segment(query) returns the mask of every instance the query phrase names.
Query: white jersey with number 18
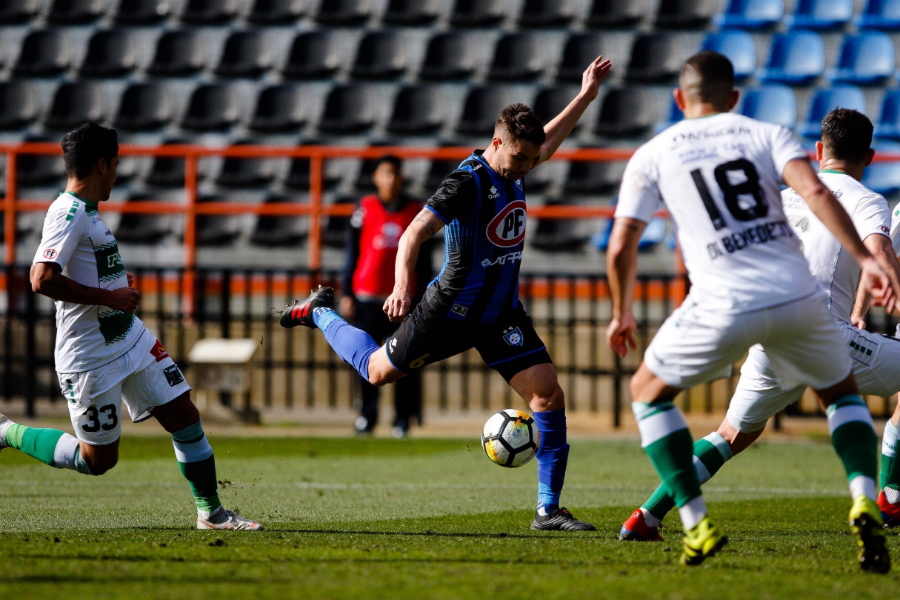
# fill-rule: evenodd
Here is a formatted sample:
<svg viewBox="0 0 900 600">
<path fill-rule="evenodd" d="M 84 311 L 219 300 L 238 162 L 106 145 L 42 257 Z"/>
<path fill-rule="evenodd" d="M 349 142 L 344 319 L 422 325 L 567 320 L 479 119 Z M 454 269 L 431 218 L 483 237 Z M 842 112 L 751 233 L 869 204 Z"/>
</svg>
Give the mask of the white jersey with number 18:
<svg viewBox="0 0 900 600">
<path fill-rule="evenodd" d="M 787 128 L 731 113 L 722 113 L 703 118 L 684 120 L 658 135 L 638 149 L 626 167 L 615 216 L 648 221 L 663 201 L 676 225 L 678 241 L 692 282 L 691 297 L 695 303 L 715 312 L 733 314 L 775 306 L 819 292 L 797 238 L 786 220 L 781 201 L 781 180 L 784 167 L 789 161 L 808 157 Z"/>
</svg>

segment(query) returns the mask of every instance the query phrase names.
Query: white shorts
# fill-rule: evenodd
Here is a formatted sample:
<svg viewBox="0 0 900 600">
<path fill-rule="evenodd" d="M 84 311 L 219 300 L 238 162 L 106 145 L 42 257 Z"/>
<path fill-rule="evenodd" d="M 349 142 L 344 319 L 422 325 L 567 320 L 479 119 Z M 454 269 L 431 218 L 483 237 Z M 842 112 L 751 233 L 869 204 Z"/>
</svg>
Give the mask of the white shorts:
<svg viewBox="0 0 900 600">
<path fill-rule="evenodd" d="M 779 386 L 766 352 L 759 346 L 753 346 L 741 370 L 741 376 L 727 413 L 727 420 L 737 431 L 748 432 L 757 431 L 764 428 L 768 419 L 800 399 L 806 388 L 802 385 L 785 391 Z M 834 348 L 834 352 L 848 355 L 852 361 L 854 377 L 861 394 L 888 397 L 900 390 L 900 340 L 892 337 L 870 333 L 856 328 L 849 324 L 842 324 L 842 344 Z"/>
<path fill-rule="evenodd" d="M 166 404 L 191 390 L 180 370 L 153 334 L 145 330 L 134 346 L 119 358 L 94 370 L 77 373 L 58 373 L 62 393 L 67 401 L 71 420 L 78 439 L 92 445 L 105 445 L 116 441 L 120 436 L 121 426 L 120 422 L 121 404 L 124 400 L 132 421 L 139 422 L 148 419 L 152 408 Z"/>
<path fill-rule="evenodd" d="M 846 353 L 822 352 L 822 348 L 834 348 L 842 343 L 841 331 L 825 304 L 824 295 L 818 292 L 799 300 L 769 308 L 738 314 L 723 314 L 705 309 L 688 297 L 679 309 L 666 320 L 646 351 L 644 358 L 646 366 L 669 386 L 685 388 L 730 375 L 733 364 L 744 356 L 751 346 L 758 344 L 765 348 L 775 376 L 783 388 L 790 389 L 802 384 L 818 389 L 830 387 L 845 379 L 851 373 L 851 362 Z"/>
</svg>

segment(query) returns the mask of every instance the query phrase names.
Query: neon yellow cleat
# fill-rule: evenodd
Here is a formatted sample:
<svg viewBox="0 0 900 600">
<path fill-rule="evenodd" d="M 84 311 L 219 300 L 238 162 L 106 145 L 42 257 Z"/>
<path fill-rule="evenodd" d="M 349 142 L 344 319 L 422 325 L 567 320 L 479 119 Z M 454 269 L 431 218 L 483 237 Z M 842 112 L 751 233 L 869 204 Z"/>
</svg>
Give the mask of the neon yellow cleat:
<svg viewBox="0 0 900 600">
<path fill-rule="evenodd" d="M 710 521 L 707 516 L 690 530 L 686 532 L 683 542 L 683 553 L 680 560 L 681 565 L 694 566 L 699 565 L 709 557 L 713 556 L 727 544 L 728 538 L 721 529 Z"/>
<path fill-rule="evenodd" d="M 855 499 L 849 515 L 849 521 L 852 532 L 856 535 L 859 548 L 858 559 L 860 567 L 864 571 L 884 574 L 890 571 L 890 558 L 886 544 L 883 521 L 876 503 L 864 495 L 860 495 Z"/>
</svg>

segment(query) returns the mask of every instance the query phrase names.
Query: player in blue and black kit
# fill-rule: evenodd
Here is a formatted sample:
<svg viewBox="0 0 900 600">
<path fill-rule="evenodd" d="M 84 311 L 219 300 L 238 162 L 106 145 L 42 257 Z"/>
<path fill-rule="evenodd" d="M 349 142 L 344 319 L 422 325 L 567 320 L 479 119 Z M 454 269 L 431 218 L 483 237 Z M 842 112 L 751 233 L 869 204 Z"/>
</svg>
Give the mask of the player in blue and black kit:
<svg viewBox="0 0 900 600">
<path fill-rule="evenodd" d="M 523 179 L 531 169 L 550 158 L 574 127 L 589 104 L 597 97 L 599 85 L 610 72 L 611 64 L 599 57 L 584 72 L 580 94 L 545 127 L 529 107 L 517 103 L 505 108 L 497 120 L 491 144 L 485 151 L 476 151 L 449 175 L 400 239 L 396 265 L 394 290 L 383 306 L 391 321 L 403 321 L 411 309 L 410 282 L 421 244 L 445 226 L 445 259 L 439 275 L 427 288 L 424 298 L 381 348 L 367 333 L 348 325 L 333 309 L 334 297 L 332 288 L 318 288 L 304 302 L 296 302 L 281 314 L 281 326 L 318 327 L 334 350 L 374 386 L 393 383 L 411 371 L 475 347 L 487 364 L 498 372 L 531 407 L 542 439 L 538 454 L 538 503 L 532 529 L 577 531 L 594 530 L 594 526 L 576 519 L 559 503 L 567 462 L 565 399 L 550 357 L 518 297 L 518 277 L 524 245 L 526 213 Z"/>
</svg>

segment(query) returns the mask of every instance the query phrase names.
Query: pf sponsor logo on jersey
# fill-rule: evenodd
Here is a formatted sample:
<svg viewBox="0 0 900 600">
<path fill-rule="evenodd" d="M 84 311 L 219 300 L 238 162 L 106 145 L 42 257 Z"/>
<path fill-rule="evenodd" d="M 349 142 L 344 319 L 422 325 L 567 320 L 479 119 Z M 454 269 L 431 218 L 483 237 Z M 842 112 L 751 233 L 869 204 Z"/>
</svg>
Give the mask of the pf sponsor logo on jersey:
<svg viewBox="0 0 900 600">
<path fill-rule="evenodd" d="M 511 346 L 515 346 L 522 347 L 524 342 L 524 337 L 518 327 L 507 327 L 502 333 L 503 338 L 506 343 Z"/>
<path fill-rule="evenodd" d="M 150 351 L 151 355 L 155 358 L 156 362 L 159 362 L 169 357 L 163 345 L 162 345 L 158 339 L 153 346 Z"/>
<path fill-rule="evenodd" d="M 43 253 L 43 257 L 47 259 L 53 259 L 58 256 L 58 252 L 54 249 L 46 249 Z"/>
<path fill-rule="evenodd" d="M 510 203 L 497 214 L 490 222 L 487 227 L 486 234 L 491 243 L 500 247 L 510 247 L 518 245 L 524 240 L 526 223 L 526 203 L 520 199 Z"/>
</svg>

